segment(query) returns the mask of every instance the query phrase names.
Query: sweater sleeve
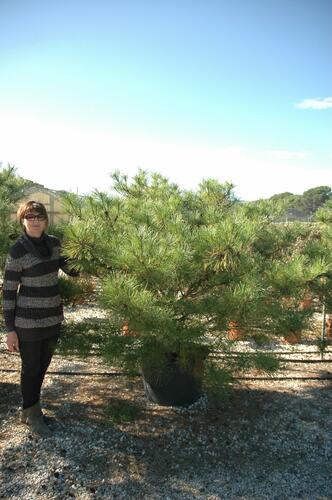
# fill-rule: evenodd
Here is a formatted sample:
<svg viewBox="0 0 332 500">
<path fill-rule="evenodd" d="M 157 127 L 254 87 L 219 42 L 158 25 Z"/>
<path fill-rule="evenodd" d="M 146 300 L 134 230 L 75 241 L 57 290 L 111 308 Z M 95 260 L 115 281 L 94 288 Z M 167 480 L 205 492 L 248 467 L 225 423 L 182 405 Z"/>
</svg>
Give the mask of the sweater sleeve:
<svg viewBox="0 0 332 500">
<path fill-rule="evenodd" d="M 59 266 L 62 271 L 68 275 L 72 277 L 76 277 L 80 274 L 78 270 L 75 269 L 73 260 L 67 257 L 63 256 L 61 250 L 61 242 L 59 238 L 53 235 L 48 235 L 52 242 L 52 245 L 59 248 L 59 254 L 60 252 L 59 261 Z"/>
<path fill-rule="evenodd" d="M 64 272 L 68 275 L 72 277 L 76 277 L 80 274 L 78 270 L 74 269 L 72 260 L 66 257 L 62 256 L 60 256 L 59 264 L 62 271 Z"/>
<path fill-rule="evenodd" d="M 5 332 L 10 332 L 15 330 L 14 321 L 15 323 L 15 315 L 17 292 L 21 281 L 22 269 L 22 264 L 20 258 L 16 258 L 10 253 L 7 258 L 4 271 L 4 277 L 2 289 L 3 301 L 3 314 L 5 322 Z"/>
<path fill-rule="evenodd" d="M 60 240 L 58 240 L 60 245 L 60 254 L 59 265 L 61 270 L 68 275 L 72 277 L 76 277 L 80 275 L 80 273 L 74 266 L 74 261 L 71 259 L 62 255 L 61 250 L 61 245 Z"/>
</svg>

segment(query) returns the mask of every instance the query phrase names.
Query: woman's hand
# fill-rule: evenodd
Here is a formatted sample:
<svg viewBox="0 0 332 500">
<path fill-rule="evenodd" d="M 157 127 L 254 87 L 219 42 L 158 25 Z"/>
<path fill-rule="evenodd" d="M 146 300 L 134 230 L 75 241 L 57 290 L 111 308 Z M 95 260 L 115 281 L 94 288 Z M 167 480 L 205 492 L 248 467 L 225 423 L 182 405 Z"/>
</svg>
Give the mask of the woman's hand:
<svg viewBox="0 0 332 500">
<path fill-rule="evenodd" d="M 14 331 L 7 333 L 7 346 L 9 351 L 12 352 L 18 352 L 19 350 L 19 342 L 17 334 L 15 331 Z"/>
</svg>

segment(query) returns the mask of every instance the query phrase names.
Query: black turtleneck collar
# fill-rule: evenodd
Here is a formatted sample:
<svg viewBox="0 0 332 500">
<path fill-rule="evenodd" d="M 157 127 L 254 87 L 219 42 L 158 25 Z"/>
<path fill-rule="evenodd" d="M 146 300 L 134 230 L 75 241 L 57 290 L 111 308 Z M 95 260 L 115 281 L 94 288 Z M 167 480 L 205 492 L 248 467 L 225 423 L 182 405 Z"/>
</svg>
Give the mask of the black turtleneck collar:
<svg viewBox="0 0 332 500">
<path fill-rule="evenodd" d="M 33 237 L 29 236 L 25 231 L 22 237 L 22 242 L 26 249 L 31 253 L 39 258 L 45 259 L 49 258 L 52 254 L 52 247 L 50 239 L 44 231 L 40 237 Z"/>
<path fill-rule="evenodd" d="M 33 242 L 41 242 L 44 238 L 45 240 L 45 233 L 43 232 L 40 237 L 33 237 L 29 235 L 26 233 L 25 233 L 28 238 Z"/>
</svg>

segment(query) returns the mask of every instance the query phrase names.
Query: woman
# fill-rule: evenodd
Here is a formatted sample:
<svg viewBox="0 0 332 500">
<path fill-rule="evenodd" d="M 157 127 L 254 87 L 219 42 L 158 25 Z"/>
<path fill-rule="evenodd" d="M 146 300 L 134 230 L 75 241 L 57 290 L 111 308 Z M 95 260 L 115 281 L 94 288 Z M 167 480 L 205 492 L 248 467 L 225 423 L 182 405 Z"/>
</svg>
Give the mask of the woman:
<svg viewBox="0 0 332 500">
<path fill-rule="evenodd" d="M 17 212 L 17 217 L 24 232 L 10 249 L 5 268 L 3 287 L 3 307 L 7 336 L 7 345 L 10 352 L 19 352 L 22 361 L 21 376 L 21 389 L 23 402 L 21 417 L 21 421 L 28 424 L 32 431 L 39 436 L 47 437 L 51 433 L 44 420 L 40 402 L 40 392 L 46 371 L 51 361 L 60 332 L 60 328 L 63 317 L 63 309 L 58 287 L 58 272 L 60 268 L 70 276 L 78 276 L 78 271 L 68 269 L 68 260 L 60 255 L 60 242 L 58 238 L 47 234 L 48 216 L 45 206 L 40 202 L 30 201 L 21 205 Z"/>
</svg>

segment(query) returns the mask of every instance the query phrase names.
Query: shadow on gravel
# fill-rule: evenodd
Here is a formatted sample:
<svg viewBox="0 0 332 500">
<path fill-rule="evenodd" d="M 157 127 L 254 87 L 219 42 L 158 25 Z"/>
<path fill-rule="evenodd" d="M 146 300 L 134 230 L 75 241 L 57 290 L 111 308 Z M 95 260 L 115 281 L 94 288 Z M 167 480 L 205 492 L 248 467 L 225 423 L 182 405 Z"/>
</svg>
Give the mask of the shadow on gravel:
<svg viewBox="0 0 332 500">
<path fill-rule="evenodd" d="M 68 496 L 73 484 L 76 489 L 76 498 L 80 498 L 77 488 L 83 488 L 82 498 L 111 498 L 115 497 L 142 498 L 149 495 L 155 498 L 240 498 L 331 498 L 332 484 L 331 468 L 332 452 L 332 402 L 331 383 L 303 383 L 293 390 L 288 388 L 286 383 L 239 386 L 235 387 L 228 407 L 223 409 L 207 409 L 204 405 L 199 409 L 178 410 L 147 403 L 139 379 L 132 382 L 130 391 L 126 388 L 124 380 L 119 378 L 53 377 L 52 383 L 43 391 L 47 412 L 55 417 L 54 437 L 44 441 L 45 446 L 40 446 L 37 441 L 28 439 L 16 447 L 7 448 L 4 453 L 4 461 L 0 471 L 0 498 L 15 490 L 16 497 L 26 496 L 26 486 L 15 479 L 23 473 L 21 469 L 13 470 L 7 468 L 8 461 L 18 460 L 37 449 L 44 464 L 49 464 L 39 486 L 45 493 L 53 486 Z M 140 409 L 135 420 L 112 425 L 105 410 L 111 402 L 131 401 Z M 17 396 L 14 384 L 0 385 L 8 405 Z M 33 460 L 26 460 L 24 471 L 32 473 L 37 465 Z"/>
<path fill-rule="evenodd" d="M 7 382 L 0 381 L 0 421 L 4 419 L 8 411 L 15 406 L 17 406 L 21 396 L 19 387 L 18 383 L 11 382 Z"/>
</svg>

